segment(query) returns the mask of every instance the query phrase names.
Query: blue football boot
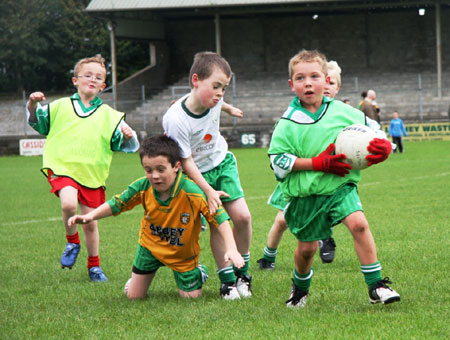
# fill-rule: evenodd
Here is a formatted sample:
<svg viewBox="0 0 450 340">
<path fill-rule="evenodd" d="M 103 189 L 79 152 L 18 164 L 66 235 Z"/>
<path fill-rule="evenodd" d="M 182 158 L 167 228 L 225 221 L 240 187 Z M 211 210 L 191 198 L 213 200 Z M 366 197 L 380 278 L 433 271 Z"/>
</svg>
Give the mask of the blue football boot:
<svg viewBox="0 0 450 340">
<path fill-rule="evenodd" d="M 102 267 L 97 266 L 89 269 L 89 276 L 92 282 L 104 282 L 109 281 L 101 268 Z"/>
<path fill-rule="evenodd" d="M 80 244 L 71 243 L 67 243 L 64 251 L 61 257 L 60 261 L 63 269 L 67 266 L 70 270 L 73 267 L 80 251 Z"/>
</svg>

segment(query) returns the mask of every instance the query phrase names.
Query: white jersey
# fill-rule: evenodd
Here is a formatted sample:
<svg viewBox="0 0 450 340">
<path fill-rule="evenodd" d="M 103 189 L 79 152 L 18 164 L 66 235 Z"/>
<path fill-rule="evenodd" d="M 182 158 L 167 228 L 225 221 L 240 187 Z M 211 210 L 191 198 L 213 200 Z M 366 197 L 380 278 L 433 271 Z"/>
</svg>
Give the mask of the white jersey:
<svg viewBox="0 0 450 340">
<path fill-rule="evenodd" d="M 180 157 L 185 158 L 192 157 L 199 170 L 203 173 L 212 169 L 219 165 L 224 159 L 228 150 L 228 145 L 224 138 L 220 133 L 219 129 L 220 123 L 220 117 L 223 100 L 222 98 L 217 105 L 200 115 L 194 114 L 185 106 L 185 102 L 190 94 L 187 94 L 175 102 L 163 116 L 163 128 L 166 135 L 174 139 L 178 144 L 181 150 Z"/>
</svg>

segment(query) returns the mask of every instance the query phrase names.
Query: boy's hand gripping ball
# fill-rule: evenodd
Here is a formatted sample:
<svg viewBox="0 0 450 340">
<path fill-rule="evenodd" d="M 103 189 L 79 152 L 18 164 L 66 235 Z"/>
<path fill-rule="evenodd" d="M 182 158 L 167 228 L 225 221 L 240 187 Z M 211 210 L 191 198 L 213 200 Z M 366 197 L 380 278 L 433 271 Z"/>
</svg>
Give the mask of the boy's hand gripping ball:
<svg viewBox="0 0 450 340">
<path fill-rule="evenodd" d="M 392 150 L 392 144 L 387 140 L 386 139 L 374 138 L 370 143 L 368 147 L 367 148 L 370 153 L 372 153 L 365 157 L 368 161 L 368 166 L 382 162 L 387 159 Z"/>
<path fill-rule="evenodd" d="M 326 150 L 319 154 L 319 156 L 312 158 L 312 165 L 314 171 L 322 171 L 328 173 L 332 173 L 341 177 L 345 177 L 344 176 L 349 173 L 349 170 L 353 167 L 349 164 L 341 161 L 347 157 L 343 154 L 339 154 L 333 155 L 330 154 L 335 150 L 335 144 L 331 143 Z"/>
</svg>

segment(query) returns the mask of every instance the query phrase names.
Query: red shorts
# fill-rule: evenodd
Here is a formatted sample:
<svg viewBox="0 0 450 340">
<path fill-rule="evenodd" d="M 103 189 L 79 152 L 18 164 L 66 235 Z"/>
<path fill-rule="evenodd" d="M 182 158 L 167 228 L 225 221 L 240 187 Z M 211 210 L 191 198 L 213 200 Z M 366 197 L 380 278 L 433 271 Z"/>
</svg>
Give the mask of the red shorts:
<svg viewBox="0 0 450 340">
<path fill-rule="evenodd" d="M 92 208 L 96 208 L 105 202 L 105 191 L 104 187 L 102 187 L 95 189 L 88 188 L 79 184 L 70 177 L 60 176 L 55 176 L 51 170 L 48 170 L 48 174 L 47 178 L 52 188 L 49 192 L 54 193 L 59 198 L 59 190 L 65 187 L 70 186 L 75 188 L 78 192 L 78 201 L 84 205 Z"/>
</svg>

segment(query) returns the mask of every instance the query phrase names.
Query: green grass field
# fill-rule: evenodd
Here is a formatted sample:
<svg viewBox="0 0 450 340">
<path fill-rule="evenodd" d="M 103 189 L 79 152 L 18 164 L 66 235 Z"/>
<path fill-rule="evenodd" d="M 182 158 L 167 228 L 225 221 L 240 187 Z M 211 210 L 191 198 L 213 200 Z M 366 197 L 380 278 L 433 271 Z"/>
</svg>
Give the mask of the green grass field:
<svg viewBox="0 0 450 340">
<path fill-rule="evenodd" d="M 239 301 L 224 301 L 219 298 L 219 282 L 209 244 L 209 232 L 201 233 L 202 261 L 210 270 L 210 278 L 203 287 L 203 297 L 197 300 L 179 299 L 173 275 L 169 269 L 163 268 L 158 272 L 145 300 L 130 302 L 123 294 L 123 286 L 129 277 L 137 243 L 139 224 L 142 212 L 141 207 L 117 217 L 100 220 L 100 253 L 102 266 L 110 281 L 106 283 L 91 283 L 88 279 L 86 264 L 87 255 L 82 231 L 82 250 L 74 269 L 61 270 L 59 260 L 65 244 L 64 230 L 60 218 L 59 200 L 49 193 L 49 186 L 40 171 L 41 157 L 0 157 L 1 192 L 0 199 L 0 339 L 323 339 L 450 339 L 449 259 L 450 231 L 450 142 L 405 143 L 406 154 L 393 154 L 385 163 L 364 170 L 359 189 L 365 211 L 377 244 L 378 255 L 383 267 L 383 275 L 390 277 L 396 290 L 401 294 L 402 302 L 386 305 L 369 305 L 367 290 L 352 243 L 351 235 L 343 225 L 336 226 L 334 236 L 337 244 L 336 259 L 332 264 L 322 264 L 317 253 L 314 265 L 315 271 L 307 307 L 299 310 L 287 309 L 284 303 L 290 292 L 293 257 L 296 241 L 287 231 L 280 246 L 275 272 L 261 272 L 254 261 L 261 257 L 268 231 L 277 211 L 265 203 L 276 184 L 268 163 L 265 149 L 233 149 L 238 160 L 241 179 L 253 220 L 252 258 L 250 271 L 253 276 L 253 298 Z M 143 175 L 137 155 L 115 154 L 107 189 L 107 197 L 120 192 L 135 179 Z"/>
</svg>

